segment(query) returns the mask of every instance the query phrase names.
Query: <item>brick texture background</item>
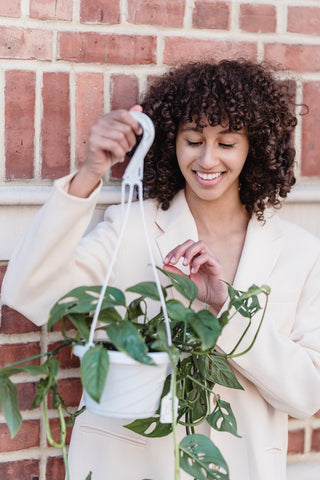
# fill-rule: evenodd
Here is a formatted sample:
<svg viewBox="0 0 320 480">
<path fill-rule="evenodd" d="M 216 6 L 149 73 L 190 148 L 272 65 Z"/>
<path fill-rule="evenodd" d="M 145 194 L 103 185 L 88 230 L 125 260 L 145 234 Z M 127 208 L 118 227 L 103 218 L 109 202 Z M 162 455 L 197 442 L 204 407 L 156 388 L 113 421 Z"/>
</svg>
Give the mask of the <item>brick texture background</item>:
<svg viewBox="0 0 320 480">
<path fill-rule="evenodd" d="M 128 107 L 137 102 L 150 79 L 164 72 L 168 67 L 184 61 L 199 59 L 244 57 L 269 61 L 279 66 L 279 77 L 292 82 L 298 104 L 306 103 L 309 107 L 309 115 L 300 117 L 295 138 L 297 154 L 297 175 L 300 182 L 320 185 L 320 0 L 148 0 L 0 0 L 0 185 L 47 185 L 85 160 L 88 129 L 100 115 L 111 108 Z M 34 390 L 33 381 L 26 375 L 18 378 L 19 403 L 24 411 L 23 427 L 15 439 L 11 440 L 0 413 L 0 478 L 14 480 L 50 480 L 63 478 L 63 464 L 59 453 L 47 445 L 40 409 L 28 410 Z M 4 305 L 1 311 L 0 364 L 57 345 L 61 336 L 56 328 L 49 334 Z M 305 421 L 290 419 L 288 462 L 320 460 L 320 413 Z M 60 358 L 63 365 L 59 387 L 66 395 L 66 403 L 75 409 L 80 397 L 80 385 L 76 361 L 66 351 Z M 112 184 L 118 181 L 122 173 L 120 168 L 114 168 L 106 183 Z M 0 282 L 5 271 L 6 261 L 0 263 Z M 55 436 L 57 418 L 50 418 Z"/>
</svg>

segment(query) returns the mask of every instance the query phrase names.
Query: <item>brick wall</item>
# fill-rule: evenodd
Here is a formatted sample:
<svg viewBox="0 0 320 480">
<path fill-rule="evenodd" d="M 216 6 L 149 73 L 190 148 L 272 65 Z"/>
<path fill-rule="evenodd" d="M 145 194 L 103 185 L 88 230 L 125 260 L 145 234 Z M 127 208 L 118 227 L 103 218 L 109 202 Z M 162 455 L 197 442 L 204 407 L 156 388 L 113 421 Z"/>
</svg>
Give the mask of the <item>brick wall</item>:
<svg viewBox="0 0 320 480">
<path fill-rule="evenodd" d="M 111 108 L 128 107 L 136 102 L 152 76 L 160 74 L 169 66 L 192 59 L 244 57 L 261 60 L 265 59 L 284 66 L 286 70 L 280 76 L 295 83 L 297 102 L 309 104 L 310 114 L 300 119 L 295 138 L 297 153 L 297 173 L 300 185 L 318 189 L 320 185 L 320 0 L 269 0 L 253 1 L 173 0 L 35 0 L 0 0 L 0 187 L 18 196 L 30 188 L 45 188 L 56 178 L 67 173 L 84 160 L 89 126 L 104 112 Z M 40 409 L 28 411 L 34 385 L 27 375 L 18 378 L 20 401 L 24 411 L 23 428 L 12 441 L 0 416 L 0 478 L 16 480 L 50 480 L 63 478 L 61 455 L 47 445 Z M 0 363 L 38 352 L 59 341 L 59 330 L 48 334 L 8 308 L 1 307 Z M 306 421 L 290 419 L 288 463 L 320 461 L 320 414 Z M 63 366 L 60 382 L 61 391 L 65 392 L 68 404 L 75 408 L 81 395 L 76 362 L 67 354 L 61 359 Z M 116 166 L 105 184 L 113 185 L 122 174 Z M 0 263 L 0 280 L 5 272 L 7 258 L 3 256 Z M 57 421 L 51 413 L 53 430 Z M 24 207 L 23 199 L 16 202 Z"/>
</svg>

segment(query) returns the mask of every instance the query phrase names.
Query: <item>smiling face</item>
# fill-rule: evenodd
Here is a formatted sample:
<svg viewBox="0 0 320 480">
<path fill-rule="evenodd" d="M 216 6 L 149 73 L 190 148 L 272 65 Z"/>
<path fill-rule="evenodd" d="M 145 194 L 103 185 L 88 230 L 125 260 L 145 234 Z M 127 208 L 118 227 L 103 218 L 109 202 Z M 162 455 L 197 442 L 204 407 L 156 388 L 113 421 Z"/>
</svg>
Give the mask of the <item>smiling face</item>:
<svg viewBox="0 0 320 480">
<path fill-rule="evenodd" d="M 219 199 L 230 198 L 240 201 L 239 192 L 239 176 L 247 157 L 249 149 L 249 142 L 244 129 L 236 132 L 229 131 L 228 126 L 213 126 L 207 125 L 202 128 L 197 126 L 195 122 L 180 124 L 176 140 L 176 153 L 179 166 L 186 182 L 185 190 L 188 203 L 194 199 L 199 199 L 207 201 L 215 201 Z"/>
</svg>

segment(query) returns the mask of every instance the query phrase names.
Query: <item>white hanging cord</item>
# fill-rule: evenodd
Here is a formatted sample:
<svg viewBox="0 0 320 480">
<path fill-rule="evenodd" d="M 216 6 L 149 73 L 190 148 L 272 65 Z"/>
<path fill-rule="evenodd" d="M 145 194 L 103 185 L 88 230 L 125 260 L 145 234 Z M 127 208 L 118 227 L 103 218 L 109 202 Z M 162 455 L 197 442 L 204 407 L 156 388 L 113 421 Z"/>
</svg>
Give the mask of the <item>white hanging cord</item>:
<svg viewBox="0 0 320 480">
<path fill-rule="evenodd" d="M 168 345 L 170 347 L 172 344 L 170 325 L 165 302 L 157 270 L 156 268 L 148 235 L 143 206 L 143 188 L 142 183 L 144 158 L 150 147 L 154 138 L 154 127 L 150 118 L 146 115 L 140 112 L 131 112 L 131 114 L 141 125 L 143 129 L 143 136 L 138 147 L 133 156 L 123 176 L 121 188 L 121 199 L 122 211 L 125 200 L 125 189 L 128 184 L 129 190 L 127 205 L 117 243 L 108 270 L 104 283 L 101 290 L 91 326 L 90 334 L 87 347 L 95 345 L 93 341 L 95 330 L 100 312 L 106 290 L 108 285 L 112 270 L 120 248 L 123 236 L 128 219 L 133 196 L 134 186 L 138 186 L 138 198 L 146 242 L 156 284 L 161 304 L 165 322 Z"/>
</svg>

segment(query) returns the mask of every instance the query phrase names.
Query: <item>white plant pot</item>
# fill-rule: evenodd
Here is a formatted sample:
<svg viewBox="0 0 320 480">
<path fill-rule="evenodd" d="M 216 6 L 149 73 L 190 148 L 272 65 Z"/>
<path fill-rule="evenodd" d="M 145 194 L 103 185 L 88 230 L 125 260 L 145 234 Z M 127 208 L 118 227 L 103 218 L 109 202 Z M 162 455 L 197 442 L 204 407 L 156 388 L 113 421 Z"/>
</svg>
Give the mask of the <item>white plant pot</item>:
<svg viewBox="0 0 320 480">
<path fill-rule="evenodd" d="M 147 418 L 154 415 L 158 408 L 163 387 L 166 378 L 169 371 L 170 363 L 168 354 L 164 352 L 149 353 L 156 365 L 146 365 L 136 361 L 124 353 L 116 351 L 108 351 L 110 363 L 106 384 L 99 403 L 92 399 L 84 389 L 84 394 L 86 406 L 89 412 L 108 417 L 134 419 Z M 82 358 L 86 351 L 86 347 L 76 346 L 74 349 L 74 354 Z"/>
</svg>

